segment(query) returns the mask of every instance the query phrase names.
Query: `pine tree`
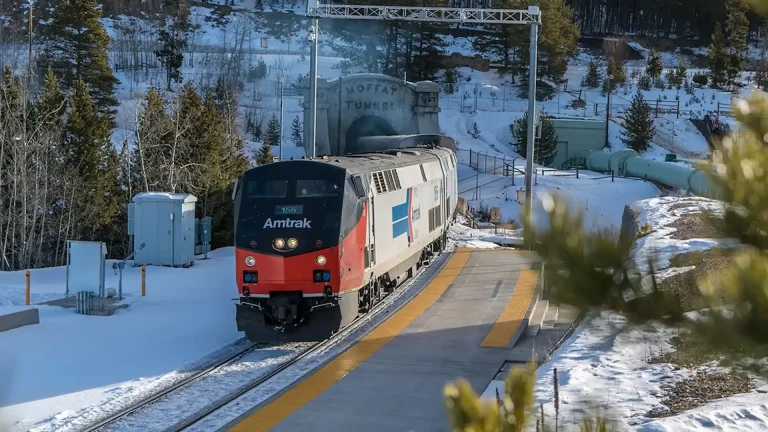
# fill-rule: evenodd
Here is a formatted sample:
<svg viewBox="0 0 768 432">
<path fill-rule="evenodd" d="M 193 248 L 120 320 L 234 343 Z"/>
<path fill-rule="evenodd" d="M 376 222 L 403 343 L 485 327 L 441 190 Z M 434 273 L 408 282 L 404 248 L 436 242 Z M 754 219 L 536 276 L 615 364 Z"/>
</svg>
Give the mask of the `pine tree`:
<svg viewBox="0 0 768 432">
<path fill-rule="evenodd" d="M 300 147 L 303 145 L 303 140 L 302 125 L 298 114 L 293 120 L 291 127 L 291 138 L 292 142 L 295 146 Z"/>
<path fill-rule="evenodd" d="M 174 81 L 177 83 L 181 82 L 182 77 L 181 70 L 183 63 L 183 53 L 187 43 L 187 38 L 185 33 L 173 27 L 163 28 L 159 31 L 159 40 L 161 47 L 154 52 L 166 70 L 167 90 L 171 91 L 171 82 Z"/>
<path fill-rule="evenodd" d="M 659 52 L 654 49 L 651 49 L 649 57 L 647 61 L 646 74 L 651 77 L 654 81 L 660 78 L 663 70 L 662 61 Z"/>
<path fill-rule="evenodd" d="M 49 67 L 44 78 L 43 87 L 38 96 L 34 108 L 37 120 L 40 124 L 44 124 L 48 127 L 54 127 L 58 128 L 64 121 L 63 117 L 66 111 L 66 98 L 61 89 L 61 85 L 59 81 L 55 76 Z"/>
<path fill-rule="evenodd" d="M 477 122 L 473 122 L 471 127 L 467 131 L 469 136 L 474 139 L 478 139 L 480 136 L 480 131 Z"/>
<path fill-rule="evenodd" d="M 585 77 L 584 85 L 589 88 L 598 88 L 600 85 L 602 79 L 602 75 L 598 64 L 595 59 L 591 59 L 589 63 L 587 73 Z"/>
<path fill-rule="evenodd" d="M 744 64 L 744 54 L 747 48 L 747 39 L 749 32 L 749 21 L 746 15 L 748 9 L 744 0 L 726 0 L 725 5 L 726 13 L 725 30 L 728 42 L 726 75 L 729 85 L 734 85 L 739 74 L 743 70 Z"/>
<path fill-rule="evenodd" d="M 100 111 L 110 114 L 110 121 L 118 102 L 114 95 L 114 86 L 120 83 L 114 76 L 109 65 L 108 51 L 110 38 L 100 21 L 101 9 L 95 0 L 60 0 L 53 12 L 52 20 L 46 31 L 43 52 L 38 63 L 44 70 L 50 67 L 61 81 L 64 91 L 71 89 L 79 76 L 90 90 L 92 98 Z"/>
<path fill-rule="evenodd" d="M 528 48 L 524 46 L 528 41 L 528 28 L 521 26 L 499 25 L 491 25 L 484 27 L 487 31 L 479 33 L 472 43 L 474 51 L 481 53 L 491 61 L 500 65 L 496 72 L 499 77 L 511 76 L 514 82 L 515 76 L 523 74 L 527 60 L 523 64 L 523 57 L 528 56 Z M 511 0 L 499 0 L 494 3 L 494 7 L 502 9 L 514 9 L 517 5 Z"/>
<path fill-rule="evenodd" d="M 93 230 L 91 237 L 95 236 L 97 231 L 108 227 L 118 213 L 116 189 L 117 175 L 116 155 L 110 140 L 109 120 L 106 115 L 99 114 L 97 106 L 91 98 L 89 90 L 81 77 L 77 77 L 73 87 L 70 104 L 71 108 L 67 122 L 63 144 L 65 153 L 64 165 L 83 185 L 79 199 L 84 200 L 77 205 L 87 205 L 88 211 L 83 217 L 89 222 Z"/>
<path fill-rule="evenodd" d="M 262 165 L 270 163 L 273 161 L 272 151 L 272 147 L 266 139 L 262 144 L 262 145 L 257 152 L 256 157 L 256 161 L 258 165 Z"/>
<path fill-rule="evenodd" d="M 638 152 L 643 152 L 647 150 L 655 133 L 655 127 L 653 123 L 651 108 L 644 99 L 642 93 L 638 90 L 633 99 L 631 105 L 626 114 L 624 125 L 624 130 L 622 133 L 622 141 L 630 148 Z"/>
<path fill-rule="evenodd" d="M 264 139 L 265 143 L 268 143 L 273 146 L 280 145 L 281 137 L 281 130 L 279 121 L 277 117 L 273 114 L 272 118 L 268 121 L 266 132 L 265 130 Z"/>
<path fill-rule="evenodd" d="M 171 121 L 166 113 L 162 98 L 156 87 L 150 87 L 144 101 L 144 108 L 139 116 L 137 125 L 135 153 L 132 158 L 134 165 L 130 171 L 135 174 L 130 178 L 136 187 L 145 191 L 151 191 L 155 190 L 164 191 L 171 190 L 167 173 L 168 167 L 173 156 L 172 151 L 173 133 Z"/>
<path fill-rule="evenodd" d="M 441 57 L 444 55 L 448 44 L 439 33 L 437 24 L 430 22 L 408 22 L 407 25 L 411 28 L 410 33 L 411 37 L 410 44 L 412 56 L 409 66 L 407 75 L 415 81 L 427 80 L 436 81 L 443 66 Z"/>
<path fill-rule="evenodd" d="M 546 78 L 556 83 L 561 82 L 567 70 L 569 60 L 576 55 L 578 42 L 580 35 L 579 29 L 572 19 L 572 10 L 561 0 L 542 0 L 540 4 L 542 15 L 541 33 L 538 37 L 537 64 L 537 79 Z M 528 79 L 529 51 L 529 37 L 526 32 L 522 33 L 526 36 L 514 41 L 518 49 L 520 65 L 516 68 L 522 79 L 522 85 L 527 86 Z"/>
<path fill-rule="evenodd" d="M 446 93 L 451 94 L 455 93 L 457 89 L 458 76 L 458 72 L 455 67 L 451 67 L 444 70 L 443 81 L 443 88 Z"/>
<path fill-rule="evenodd" d="M 719 89 L 728 83 L 728 68 L 730 63 L 728 54 L 726 50 L 726 43 L 720 23 L 716 23 L 712 35 L 708 54 L 709 78 L 712 88 Z"/>
<path fill-rule="evenodd" d="M 623 62 L 617 60 L 613 57 L 608 58 L 607 70 L 607 74 L 612 77 L 611 81 L 612 89 L 614 89 L 626 83 L 627 79 L 625 66 Z M 604 82 L 604 87 L 605 87 L 607 80 L 608 76 Z"/>
<path fill-rule="evenodd" d="M 540 116 L 541 128 L 541 137 L 534 140 L 534 163 L 544 166 L 550 166 L 557 154 L 557 136 L 552 119 L 542 112 Z M 527 157 L 527 140 L 528 112 L 525 112 L 522 117 L 510 125 L 510 129 L 516 140 L 517 152 L 521 157 Z"/>
</svg>

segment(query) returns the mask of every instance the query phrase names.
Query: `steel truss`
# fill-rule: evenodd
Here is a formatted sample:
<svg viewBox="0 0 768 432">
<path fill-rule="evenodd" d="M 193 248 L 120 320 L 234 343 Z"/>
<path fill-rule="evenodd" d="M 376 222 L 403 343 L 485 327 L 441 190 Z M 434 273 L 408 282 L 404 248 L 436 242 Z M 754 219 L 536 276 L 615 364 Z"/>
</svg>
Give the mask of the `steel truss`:
<svg viewBox="0 0 768 432">
<path fill-rule="evenodd" d="M 476 9 L 420 7 L 372 6 L 332 5 L 321 5 L 309 10 L 308 15 L 312 17 L 323 18 L 335 18 L 381 20 L 394 20 L 432 22 L 465 23 L 498 24 L 518 24 L 523 25 L 540 23 L 540 15 L 537 11 L 496 9 Z"/>
<path fill-rule="evenodd" d="M 311 43 L 310 60 L 310 123 L 307 127 L 309 141 L 306 146 L 309 158 L 314 158 L 316 154 L 317 67 L 319 18 L 369 20 L 390 20 L 451 23 L 470 23 L 512 25 L 530 25 L 530 46 L 528 112 L 535 118 L 527 123 L 526 163 L 525 180 L 527 213 L 530 218 L 532 212 L 532 181 L 535 132 L 539 119 L 536 115 L 536 92 L 537 46 L 538 28 L 541 24 L 541 10 L 536 6 L 529 6 L 527 10 L 503 9 L 455 8 L 345 5 L 319 5 L 317 0 L 308 0 L 307 14 L 311 19 L 312 24 L 309 30 L 309 39 Z M 529 233 L 524 233 L 526 246 L 531 246 Z"/>
</svg>

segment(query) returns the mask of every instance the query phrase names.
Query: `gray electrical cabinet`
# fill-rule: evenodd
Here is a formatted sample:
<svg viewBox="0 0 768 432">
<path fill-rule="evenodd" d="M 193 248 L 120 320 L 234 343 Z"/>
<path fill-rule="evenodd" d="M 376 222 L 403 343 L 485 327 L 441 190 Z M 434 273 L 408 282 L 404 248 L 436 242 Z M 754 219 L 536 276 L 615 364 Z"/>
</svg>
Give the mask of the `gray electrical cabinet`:
<svg viewBox="0 0 768 432">
<path fill-rule="evenodd" d="M 145 192 L 134 196 L 128 210 L 128 234 L 134 236 L 133 242 L 135 255 L 134 262 L 135 266 L 148 265 L 186 267 L 194 265 L 196 236 L 195 204 L 198 198 L 190 194 L 155 192 Z M 142 243 L 146 245 L 143 249 L 137 250 Z"/>
</svg>

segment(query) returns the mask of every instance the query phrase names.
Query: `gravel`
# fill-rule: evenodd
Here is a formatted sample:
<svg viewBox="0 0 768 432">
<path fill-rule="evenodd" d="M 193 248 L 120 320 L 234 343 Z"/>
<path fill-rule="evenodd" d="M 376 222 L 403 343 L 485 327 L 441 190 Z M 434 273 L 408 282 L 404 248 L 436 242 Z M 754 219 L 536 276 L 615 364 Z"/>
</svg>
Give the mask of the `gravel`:
<svg viewBox="0 0 768 432">
<path fill-rule="evenodd" d="M 705 405 L 708 401 L 724 398 L 736 394 L 745 393 L 751 390 L 751 382 L 746 375 L 731 372 L 721 373 L 716 373 L 705 371 L 698 371 L 693 376 L 663 387 L 666 392 L 666 396 L 662 402 L 663 407 L 654 408 L 645 415 L 654 418 L 671 416 L 681 412 Z"/>
</svg>

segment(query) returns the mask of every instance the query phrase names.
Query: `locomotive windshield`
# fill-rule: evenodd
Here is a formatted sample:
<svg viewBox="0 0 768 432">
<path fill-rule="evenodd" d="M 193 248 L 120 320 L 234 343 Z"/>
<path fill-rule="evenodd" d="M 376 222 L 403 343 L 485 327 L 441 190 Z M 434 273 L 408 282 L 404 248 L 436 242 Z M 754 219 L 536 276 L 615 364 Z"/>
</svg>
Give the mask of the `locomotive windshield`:
<svg viewBox="0 0 768 432">
<path fill-rule="evenodd" d="M 266 165 L 246 172 L 239 198 L 235 237 L 237 247 L 280 256 L 290 256 L 336 245 L 339 240 L 342 211 L 345 170 L 325 164 L 307 161 L 296 161 Z M 296 239 L 296 245 L 292 248 L 275 248 L 275 239 Z"/>
</svg>

